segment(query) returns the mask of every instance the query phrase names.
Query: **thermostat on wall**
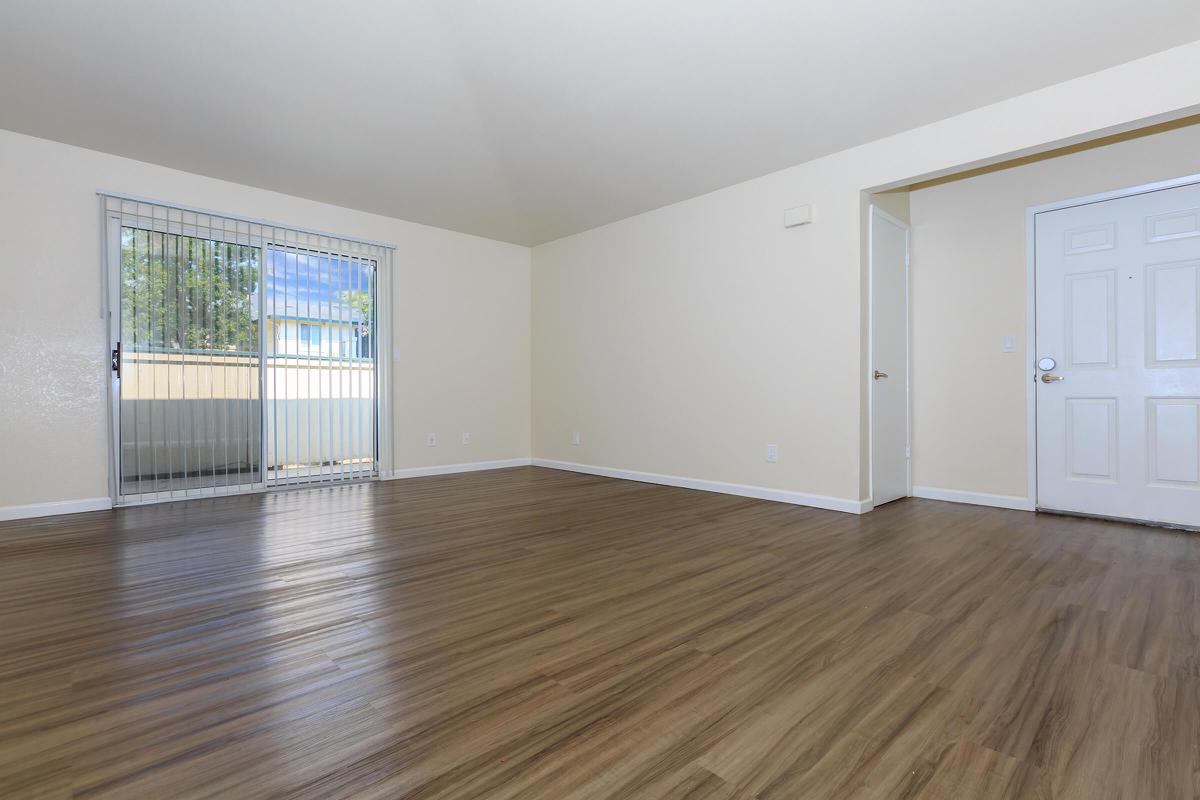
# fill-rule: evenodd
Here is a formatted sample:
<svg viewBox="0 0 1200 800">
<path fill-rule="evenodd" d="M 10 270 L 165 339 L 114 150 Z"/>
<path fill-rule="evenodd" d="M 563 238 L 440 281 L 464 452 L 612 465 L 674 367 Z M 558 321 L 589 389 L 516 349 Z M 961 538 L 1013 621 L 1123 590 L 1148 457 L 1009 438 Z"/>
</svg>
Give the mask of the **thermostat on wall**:
<svg viewBox="0 0 1200 800">
<path fill-rule="evenodd" d="M 785 217 L 784 224 L 786 228 L 796 227 L 808 224 L 812 222 L 812 205 L 802 205 L 785 210 Z"/>
</svg>

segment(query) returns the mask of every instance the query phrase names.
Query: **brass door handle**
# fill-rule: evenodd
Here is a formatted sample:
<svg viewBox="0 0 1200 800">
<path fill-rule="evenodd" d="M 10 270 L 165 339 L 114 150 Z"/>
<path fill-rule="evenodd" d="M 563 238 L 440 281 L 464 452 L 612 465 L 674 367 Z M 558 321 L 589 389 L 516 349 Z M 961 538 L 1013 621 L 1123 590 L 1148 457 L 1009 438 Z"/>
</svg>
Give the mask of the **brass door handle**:
<svg viewBox="0 0 1200 800">
<path fill-rule="evenodd" d="M 889 377 L 887 373 L 879 371 L 880 370 L 875 370 L 873 374 L 874 379 L 877 380 Z"/>
<path fill-rule="evenodd" d="M 1065 377 L 1063 376 L 1052 375 L 1048 373 L 1044 373 L 1041 377 L 1042 382 L 1048 384 L 1065 380 Z"/>
</svg>

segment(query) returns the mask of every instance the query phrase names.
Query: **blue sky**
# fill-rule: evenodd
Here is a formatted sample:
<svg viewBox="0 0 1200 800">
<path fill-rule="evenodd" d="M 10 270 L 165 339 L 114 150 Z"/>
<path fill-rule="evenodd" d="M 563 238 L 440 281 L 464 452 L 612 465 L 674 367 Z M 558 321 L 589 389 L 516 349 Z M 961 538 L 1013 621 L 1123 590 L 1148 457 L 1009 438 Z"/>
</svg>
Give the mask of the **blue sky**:
<svg viewBox="0 0 1200 800">
<path fill-rule="evenodd" d="M 272 249 L 267 251 L 266 287 L 268 292 L 266 310 L 267 316 L 293 316 L 332 319 L 359 320 L 359 314 L 340 300 L 345 291 L 370 291 L 374 270 L 372 265 L 355 260 L 340 259 Z"/>
</svg>

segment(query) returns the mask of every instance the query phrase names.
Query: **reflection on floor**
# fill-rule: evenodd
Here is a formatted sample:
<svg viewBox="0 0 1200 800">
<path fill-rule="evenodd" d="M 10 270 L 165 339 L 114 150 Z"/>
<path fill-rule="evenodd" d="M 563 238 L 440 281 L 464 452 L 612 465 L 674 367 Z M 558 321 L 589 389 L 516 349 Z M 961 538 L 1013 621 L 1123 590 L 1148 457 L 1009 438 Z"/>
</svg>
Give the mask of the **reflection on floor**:
<svg viewBox="0 0 1200 800">
<path fill-rule="evenodd" d="M 613 798 L 1191 798 L 1200 772 L 1200 537 L 1134 526 L 915 500 L 896 502 L 864 517 L 535 468 L 196 501 L 0 524 L 0 796 L 162 797 Z"/>
</svg>

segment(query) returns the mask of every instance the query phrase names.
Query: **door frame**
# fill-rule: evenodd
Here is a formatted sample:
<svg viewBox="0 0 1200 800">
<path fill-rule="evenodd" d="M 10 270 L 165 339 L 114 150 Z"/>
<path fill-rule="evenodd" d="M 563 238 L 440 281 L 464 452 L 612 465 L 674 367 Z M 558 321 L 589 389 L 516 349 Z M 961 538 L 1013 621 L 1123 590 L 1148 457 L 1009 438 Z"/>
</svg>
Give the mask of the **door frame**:
<svg viewBox="0 0 1200 800">
<path fill-rule="evenodd" d="M 913 494 L 912 443 L 912 390 L 911 357 L 912 351 L 911 276 L 911 226 L 871 203 L 868 210 L 868 251 L 867 270 L 868 292 L 867 369 L 866 379 L 868 387 L 867 401 L 868 411 L 868 468 L 869 510 L 874 508 L 875 494 L 874 478 L 875 446 L 874 380 L 873 375 L 875 368 L 874 338 L 875 326 L 874 244 L 873 236 L 876 216 L 902 229 L 905 233 L 904 298 L 905 328 L 905 356 L 906 378 L 905 392 L 906 412 L 906 492 L 910 498 Z"/>
<path fill-rule="evenodd" d="M 1200 183 L 1200 173 L 1122 188 L 1115 190 L 1027 207 L 1026 212 L 1026 249 L 1027 253 L 1026 288 L 1026 346 L 1028 378 L 1026 396 L 1027 434 L 1027 487 L 1029 510 L 1039 511 L 1037 461 L 1037 372 L 1036 285 L 1036 223 L 1038 214 L 1118 199 Z"/>
</svg>

